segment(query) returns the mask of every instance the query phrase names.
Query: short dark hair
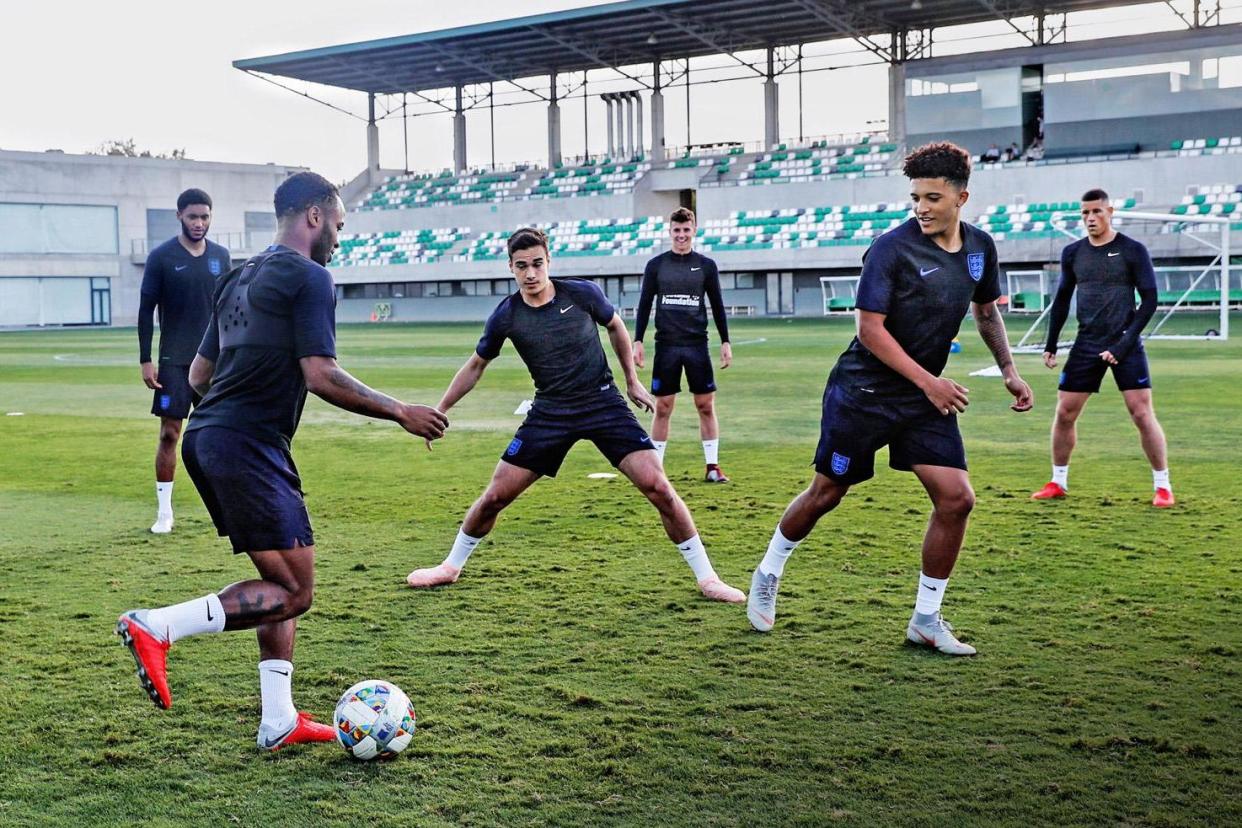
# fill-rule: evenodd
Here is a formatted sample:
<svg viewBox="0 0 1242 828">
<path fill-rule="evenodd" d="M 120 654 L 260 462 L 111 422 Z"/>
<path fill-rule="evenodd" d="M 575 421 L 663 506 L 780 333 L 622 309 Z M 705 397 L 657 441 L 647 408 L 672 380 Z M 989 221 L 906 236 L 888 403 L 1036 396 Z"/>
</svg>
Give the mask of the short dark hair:
<svg viewBox="0 0 1242 828">
<path fill-rule="evenodd" d="M 669 219 L 669 223 L 688 223 L 697 224 L 695 213 L 687 207 L 679 207 L 670 214 Z"/>
<path fill-rule="evenodd" d="M 1109 198 L 1108 194 L 1101 188 L 1092 188 L 1084 193 L 1081 198 L 1081 201 L 1092 201 L 1099 200 L 1107 202 Z"/>
<path fill-rule="evenodd" d="M 338 188 L 324 177 L 308 170 L 290 176 L 275 190 L 274 203 L 277 219 L 302 213 L 314 206 L 321 206 L 339 195 Z"/>
<path fill-rule="evenodd" d="M 209 195 L 201 189 L 195 188 L 191 188 L 186 190 L 179 195 L 176 203 L 178 212 L 184 211 L 188 206 L 196 204 L 204 204 L 210 208 L 214 206 Z"/>
<path fill-rule="evenodd" d="M 507 244 L 508 255 L 511 260 L 515 252 L 541 246 L 548 252 L 549 248 L 547 236 L 539 229 L 532 227 L 523 227 L 514 232 L 508 239 Z"/>
<path fill-rule="evenodd" d="M 971 171 L 971 156 L 966 150 L 950 142 L 932 142 L 913 150 L 904 160 L 903 171 L 908 179 L 943 178 L 958 189 L 963 189 L 967 186 Z"/>
</svg>

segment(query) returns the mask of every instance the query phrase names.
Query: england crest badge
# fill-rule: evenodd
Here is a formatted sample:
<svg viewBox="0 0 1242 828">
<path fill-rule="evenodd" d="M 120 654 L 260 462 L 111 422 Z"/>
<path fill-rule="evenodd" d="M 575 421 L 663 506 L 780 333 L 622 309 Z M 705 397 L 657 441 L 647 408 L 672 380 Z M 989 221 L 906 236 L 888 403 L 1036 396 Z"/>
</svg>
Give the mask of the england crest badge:
<svg viewBox="0 0 1242 828">
<path fill-rule="evenodd" d="M 208 267 L 209 271 L 213 277 L 218 277 L 222 271 L 222 262 L 218 259 L 213 257 L 208 259 Z"/>
<path fill-rule="evenodd" d="M 839 475 L 843 475 L 848 469 L 850 462 L 850 458 L 842 455 L 834 451 L 831 460 L 831 469 L 834 474 Z"/>
<path fill-rule="evenodd" d="M 967 257 L 968 271 L 971 278 L 976 282 L 980 281 L 983 274 L 985 263 L 985 255 L 982 253 L 969 253 Z"/>
</svg>

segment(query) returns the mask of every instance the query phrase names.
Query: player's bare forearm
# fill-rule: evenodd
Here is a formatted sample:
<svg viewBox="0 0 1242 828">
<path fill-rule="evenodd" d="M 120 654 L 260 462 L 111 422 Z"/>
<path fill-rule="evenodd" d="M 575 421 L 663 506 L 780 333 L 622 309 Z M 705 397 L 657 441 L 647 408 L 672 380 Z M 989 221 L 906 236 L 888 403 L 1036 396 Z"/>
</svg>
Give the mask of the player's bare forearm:
<svg viewBox="0 0 1242 828">
<path fill-rule="evenodd" d="M 200 354 L 196 354 L 189 369 L 188 382 L 197 394 L 201 397 L 205 396 L 210 388 L 214 372 L 214 362 L 205 358 Z"/>
<path fill-rule="evenodd" d="M 490 363 L 475 353 L 458 371 L 443 395 L 437 407 L 441 412 L 446 412 L 471 391 L 475 386 Z"/>
<path fill-rule="evenodd" d="M 302 368 L 308 390 L 335 406 L 354 413 L 379 419 L 397 420 L 401 409 L 401 403 L 393 398 L 371 388 L 355 378 L 337 364 L 336 360 L 328 357 L 306 357 L 301 360 Z"/>
<path fill-rule="evenodd" d="M 1002 315 L 995 302 L 984 304 L 974 304 L 974 314 L 976 326 L 981 338 L 992 354 L 998 367 L 1006 374 L 1015 370 L 1006 329 Z"/>
<path fill-rule="evenodd" d="M 858 334 L 860 342 L 874 355 L 889 367 L 921 389 L 930 381 L 936 378 L 909 356 L 884 325 L 885 315 L 872 312 L 859 310 L 858 315 Z"/>
<path fill-rule="evenodd" d="M 615 314 L 607 326 L 611 345 L 621 365 L 627 384 L 632 385 L 638 382 L 638 377 L 634 361 L 632 345 L 629 334 L 619 314 Z"/>
</svg>

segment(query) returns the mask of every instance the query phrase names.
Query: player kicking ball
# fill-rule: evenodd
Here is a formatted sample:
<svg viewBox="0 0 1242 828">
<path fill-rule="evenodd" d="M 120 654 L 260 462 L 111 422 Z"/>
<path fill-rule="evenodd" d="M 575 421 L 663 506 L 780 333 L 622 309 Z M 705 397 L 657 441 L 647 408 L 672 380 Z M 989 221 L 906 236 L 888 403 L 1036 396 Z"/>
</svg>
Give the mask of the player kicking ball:
<svg viewBox="0 0 1242 828">
<path fill-rule="evenodd" d="M 666 532 L 693 571 L 701 593 L 709 599 L 734 603 L 745 602 L 745 594 L 721 581 L 714 570 L 687 507 L 669 482 L 650 439 L 617 389 L 599 338 L 598 326 L 604 326 L 624 372 L 629 400 L 649 412 L 655 402 L 637 377 L 627 327 L 600 289 L 592 281 L 550 278 L 547 236 L 535 228 L 522 228 L 508 238 L 509 266 L 519 290 L 501 301 L 488 320 L 475 352 L 459 370 L 441 399 L 438 410 L 446 412 L 473 389 L 506 340 L 511 340 L 534 381 L 536 392 L 531 410 L 501 457 L 487 488 L 470 508 L 447 558 L 438 566 L 412 571 L 406 580 L 411 587 L 423 588 L 455 583 L 471 553 L 494 526 L 501 512 L 542 476 L 554 477 L 571 447 L 580 440 L 590 440 L 658 509 Z"/>
<path fill-rule="evenodd" d="M 977 329 L 1002 372 L 1006 389 L 1014 396 L 1013 411 L 1030 411 L 1034 397 L 1013 363 L 1003 320 L 995 302 L 1000 297 L 998 260 L 993 240 L 983 231 L 962 221 L 959 214 L 969 195 L 970 155 L 951 143 L 933 143 L 917 149 L 905 159 L 904 174 L 910 179 L 914 218 L 876 238 L 866 253 L 856 298 L 858 333 L 830 373 L 823 400 L 820 440 L 814 460 L 815 474 L 810 486 L 788 506 L 751 581 L 747 618 L 756 630 L 768 632 L 775 623 L 777 591 L 787 559 L 823 515 L 834 509 L 852 486 L 872 478 L 875 451 L 887 444 L 892 468 L 915 473 L 934 505 L 922 545 L 922 564 L 914 612 L 905 631 L 908 641 L 952 655 L 974 655 L 975 648 L 958 640 L 939 612 L 975 500 L 956 416 L 968 406 L 968 389 L 941 375 L 962 320 L 972 306 Z"/>
<path fill-rule="evenodd" d="M 1095 188 L 1082 195 L 1081 212 L 1088 237 L 1069 244 L 1061 254 L 1062 275 L 1050 312 L 1049 335 L 1044 351 L 1044 364 L 1052 370 L 1057 366 L 1057 340 L 1068 315 L 1075 288 L 1079 288 L 1077 308 L 1078 332 L 1060 377 L 1057 407 L 1051 434 L 1052 480 L 1031 496 L 1034 500 L 1057 499 L 1067 496 L 1069 461 L 1077 439 L 1076 422 L 1090 396 L 1100 390 L 1104 374 L 1110 369 L 1140 436 L 1141 443 L 1152 469 L 1155 508 L 1168 508 L 1175 504 L 1170 482 L 1165 435 L 1153 409 L 1150 371 L 1140 335 L 1157 308 L 1158 293 L 1151 258 L 1144 245 L 1112 228 L 1113 208 L 1105 191 Z M 1139 308 L 1134 308 L 1134 292 L 1140 297 Z"/>
<path fill-rule="evenodd" d="M 255 628 L 258 637 L 262 716 L 256 740 L 260 749 L 273 751 L 287 744 L 335 740 L 334 727 L 316 722 L 294 707 L 291 690 L 292 658 L 298 617 L 310 609 L 314 588 L 315 543 L 297 469 L 289 450 L 309 390 L 335 406 L 374 418 L 394 420 L 408 432 L 429 439 L 441 437 L 449 421 L 439 412 L 425 406 L 405 404 L 375 391 L 350 376 L 335 360 L 335 287 L 326 266 L 336 246 L 345 211 L 336 187 L 316 173 L 304 172 L 287 178 L 274 193 L 278 228 L 275 244 L 226 276 L 218 286 L 209 323 L 190 369 L 190 382 L 204 398 L 191 416 L 183 446 L 184 463 L 221 536 L 229 536 L 234 552 L 248 555 L 260 576 L 174 606 L 125 612 L 115 627 L 137 663 L 139 682 L 157 707 L 168 709 L 173 704 L 165 670 L 169 647 L 185 636 Z"/>
</svg>

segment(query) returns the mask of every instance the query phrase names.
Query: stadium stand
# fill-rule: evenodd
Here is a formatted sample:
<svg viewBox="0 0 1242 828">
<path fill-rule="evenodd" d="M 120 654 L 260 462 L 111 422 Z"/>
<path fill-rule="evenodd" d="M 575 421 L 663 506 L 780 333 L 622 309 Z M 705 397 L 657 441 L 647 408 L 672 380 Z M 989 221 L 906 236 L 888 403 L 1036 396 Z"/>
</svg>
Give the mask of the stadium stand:
<svg viewBox="0 0 1242 828">
<path fill-rule="evenodd" d="M 358 204 L 358 210 L 378 210 L 441 206 L 462 203 L 497 201 L 513 195 L 523 178 L 523 171 L 501 172 L 476 171 L 473 175 L 457 176 L 447 170 L 437 174 L 407 174 L 389 177 Z"/>
<path fill-rule="evenodd" d="M 437 229 L 387 231 L 378 233 L 342 234 L 339 249 L 331 262 L 336 266 L 374 266 L 436 262 L 470 233 L 468 228 L 442 228 Z"/>
<path fill-rule="evenodd" d="M 636 184 L 651 167 L 650 163 L 644 160 L 618 162 L 605 158 L 600 162 L 548 170 L 535 180 L 534 185 L 520 197 L 525 199 L 579 197 L 632 192 Z"/>
<path fill-rule="evenodd" d="M 1171 209 L 1174 214 L 1191 216 L 1200 215 L 1210 215 L 1227 216 L 1240 212 L 1239 205 L 1242 200 L 1242 184 L 1237 185 L 1208 185 L 1191 188 L 1192 192 L 1183 197 L 1182 202 Z M 1242 229 L 1242 225 L 1233 225 L 1233 229 Z"/>
</svg>

